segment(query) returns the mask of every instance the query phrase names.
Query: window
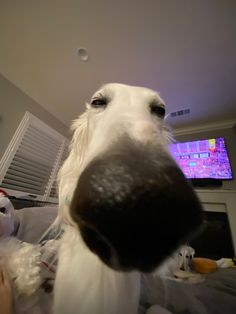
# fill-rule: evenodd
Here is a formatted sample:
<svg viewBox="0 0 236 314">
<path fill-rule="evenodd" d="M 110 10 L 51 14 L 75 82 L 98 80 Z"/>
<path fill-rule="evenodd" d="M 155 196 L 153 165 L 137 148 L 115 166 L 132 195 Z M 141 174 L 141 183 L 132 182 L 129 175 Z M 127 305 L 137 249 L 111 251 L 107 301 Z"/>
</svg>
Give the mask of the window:
<svg viewBox="0 0 236 314">
<path fill-rule="evenodd" d="M 0 161 L 0 186 L 6 190 L 10 195 L 18 197 L 27 198 L 31 197 L 39 201 L 57 203 L 56 180 L 58 171 L 67 154 L 68 145 L 69 141 L 63 136 L 30 113 L 26 112 L 9 145 L 5 153 Z"/>
</svg>

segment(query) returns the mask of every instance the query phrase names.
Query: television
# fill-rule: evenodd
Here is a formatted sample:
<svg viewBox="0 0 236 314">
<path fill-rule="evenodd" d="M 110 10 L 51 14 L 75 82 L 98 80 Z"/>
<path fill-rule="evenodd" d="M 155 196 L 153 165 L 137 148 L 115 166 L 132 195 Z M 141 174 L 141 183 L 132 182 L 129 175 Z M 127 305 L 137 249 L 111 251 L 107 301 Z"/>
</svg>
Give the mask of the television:
<svg viewBox="0 0 236 314">
<path fill-rule="evenodd" d="M 203 182 L 207 180 L 210 182 L 214 182 L 233 179 L 232 169 L 230 163 L 228 153 L 225 142 L 225 140 L 222 136 L 218 138 L 215 138 L 200 140 L 186 142 L 182 142 L 176 143 L 170 145 L 170 152 L 183 172 L 187 179 L 196 180 L 201 180 L 198 182 Z"/>
</svg>

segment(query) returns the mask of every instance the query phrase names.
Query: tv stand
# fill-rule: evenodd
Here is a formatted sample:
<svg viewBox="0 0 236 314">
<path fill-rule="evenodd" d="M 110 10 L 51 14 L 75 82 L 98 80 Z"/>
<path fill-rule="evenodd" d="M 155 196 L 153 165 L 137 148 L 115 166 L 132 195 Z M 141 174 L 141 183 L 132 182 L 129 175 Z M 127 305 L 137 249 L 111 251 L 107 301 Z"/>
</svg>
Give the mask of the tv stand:
<svg viewBox="0 0 236 314">
<path fill-rule="evenodd" d="M 196 189 L 196 192 L 203 206 L 204 210 L 208 211 L 217 212 L 226 212 L 226 213 L 228 217 L 234 250 L 235 255 L 233 256 L 236 256 L 236 207 L 236 190 L 224 190 L 220 189 L 214 190 Z M 212 245 L 217 245 L 217 243 L 212 243 Z"/>
<path fill-rule="evenodd" d="M 222 185 L 222 180 L 216 179 L 207 179 L 203 178 L 205 179 L 191 179 L 190 181 L 194 187 L 221 187 Z"/>
</svg>

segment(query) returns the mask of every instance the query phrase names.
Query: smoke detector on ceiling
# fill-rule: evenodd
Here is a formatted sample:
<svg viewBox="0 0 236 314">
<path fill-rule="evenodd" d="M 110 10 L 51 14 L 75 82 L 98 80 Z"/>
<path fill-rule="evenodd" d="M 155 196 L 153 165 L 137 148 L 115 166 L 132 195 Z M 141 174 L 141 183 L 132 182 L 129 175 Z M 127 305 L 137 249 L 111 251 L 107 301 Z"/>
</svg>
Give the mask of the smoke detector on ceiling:
<svg viewBox="0 0 236 314">
<path fill-rule="evenodd" d="M 190 109 L 184 109 L 176 111 L 170 113 L 170 117 L 175 118 L 181 116 L 190 114 Z"/>
<path fill-rule="evenodd" d="M 81 48 L 81 47 L 77 49 L 77 53 L 81 61 L 85 62 L 88 61 L 89 57 L 88 52 L 86 48 Z"/>
</svg>

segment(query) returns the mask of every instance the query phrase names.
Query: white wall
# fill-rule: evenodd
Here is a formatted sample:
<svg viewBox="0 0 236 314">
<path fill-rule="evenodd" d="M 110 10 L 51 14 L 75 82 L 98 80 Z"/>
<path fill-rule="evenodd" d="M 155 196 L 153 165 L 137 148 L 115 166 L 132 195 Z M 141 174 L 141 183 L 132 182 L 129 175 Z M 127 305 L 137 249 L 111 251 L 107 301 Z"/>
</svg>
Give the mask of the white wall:
<svg viewBox="0 0 236 314">
<path fill-rule="evenodd" d="M 63 124 L 36 102 L 24 93 L 9 81 L 0 74 L 0 139 L 0 160 L 4 153 L 11 139 L 26 111 L 30 112 L 44 122 L 66 137 L 68 137 L 68 128 Z"/>
</svg>

